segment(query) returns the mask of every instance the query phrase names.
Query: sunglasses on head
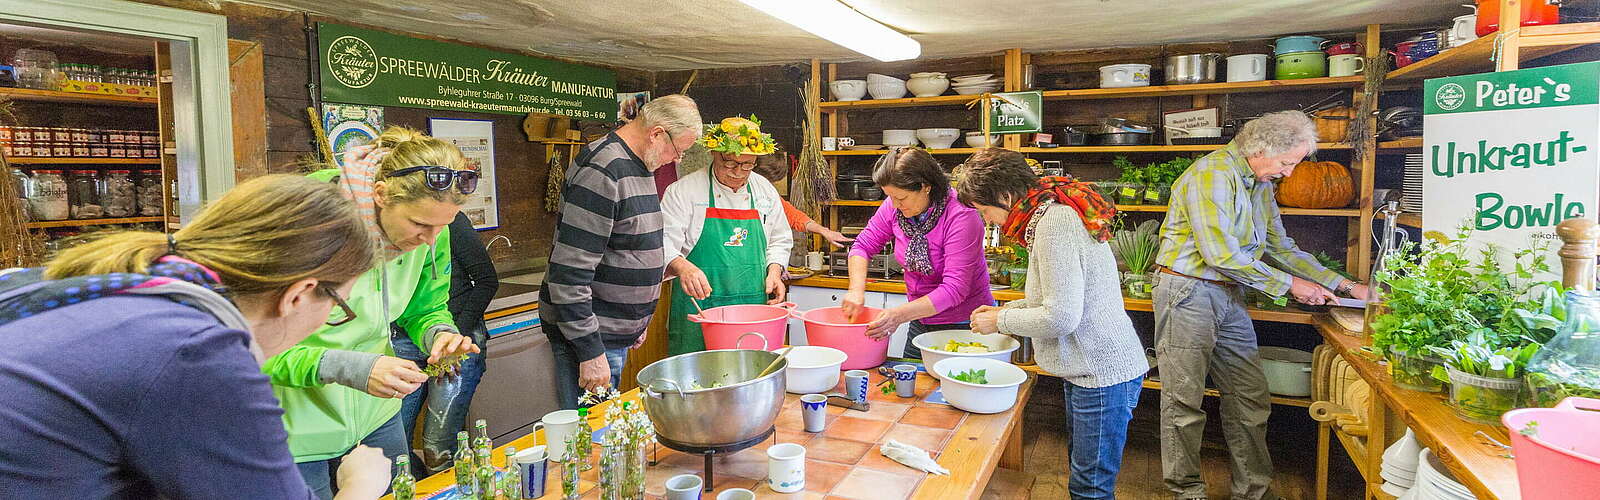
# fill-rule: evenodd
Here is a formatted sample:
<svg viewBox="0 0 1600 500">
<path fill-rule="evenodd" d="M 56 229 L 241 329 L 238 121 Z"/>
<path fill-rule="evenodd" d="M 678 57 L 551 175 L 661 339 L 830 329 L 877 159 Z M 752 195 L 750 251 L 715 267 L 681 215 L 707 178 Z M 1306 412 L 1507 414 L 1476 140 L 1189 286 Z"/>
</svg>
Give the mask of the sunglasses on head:
<svg viewBox="0 0 1600 500">
<path fill-rule="evenodd" d="M 461 194 L 471 194 L 475 192 L 481 177 L 477 171 L 469 170 L 456 170 L 442 166 L 428 166 L 424 165 L 398 169 L 390 173 L 387 177 L 397 177 L 417 172 L 423 172 L 425 176 L 425 185 L 429 188 L 436 191 L 446 191 L 453 183 Z"/>
</svg>

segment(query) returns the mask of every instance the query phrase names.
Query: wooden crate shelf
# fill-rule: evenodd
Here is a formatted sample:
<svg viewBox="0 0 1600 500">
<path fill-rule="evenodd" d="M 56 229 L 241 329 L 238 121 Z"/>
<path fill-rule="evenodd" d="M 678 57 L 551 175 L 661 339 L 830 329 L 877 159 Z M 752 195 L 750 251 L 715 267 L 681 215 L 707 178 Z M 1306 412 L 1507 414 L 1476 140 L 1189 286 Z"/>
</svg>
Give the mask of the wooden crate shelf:
<svg viewBox="0 0 1600 500">
<path fill-rule="evenodd" d="M 1309 398 L 1273 395 L 1272 394 L 1271 399 L 1273 404 L 1279 405 L 1301 407 L 1309 407 L 1312 402 Z M 1054 376 L 1044 371 L 1036 365 L 1019 365 L 1023 370 L 1041 376 Z M 1146 377 L 1141 384 L 1145 389 L 1159 390 L 1163 387 L 1159 380 L 1152 380 Z M 1212 388 L 1206 388 L 1204 395 L 1207 397 L 1220 397 L 1220 392 Z"/>
<path fill-rule="evenodd" d="M 0 98 L 5 98 L 17 101 L 122 106 L 137 107 L 156 107 L 159 99 L 153 98 L 67 92 L 17 88 L 0 88 Z"/>
<path fill-rule="evenodd" d="M 168 218 L 157 216 L 150 217 L 113 218 L 93 219 L 77 219 L 57 221 L 34 222 L 25 224 L 26 227 L 31 229 L 87 226 L 98 225 L 135 224 L 141 223 L 165 222 Z"/>
<path fill-rule="evenodd" d="M 1157 97 L 1246 93 L 1331 89 L 1346 89 L 1358 87 L 1364 83 L 1364 76 L 1332 77 L 1287 80 L 1269 80 L 1249 82 L 1231 82 L 1100 89 L 1055 90 L 1043 92 L 1043 97 L 1047 100 L 1078 100 Z"/>
<path fill-rule="evenodd" d="M 1424 79 L 1494 71 L 1495 65 L 1493 58 L 1497 35 L 1488 35 L 1404 67 L 1393 70 L 1386 75 L 1385 82 L 1411 86 L 1420 85 Z M 1521 27 L 1518 42 L 1522 59 L 1533 59 L 1580 47 L 1585 44 L 1600 43 L 1600 22 L 1591 22 Z"/>
<path fill-rule="evenodd" d="M 1247 310 L 1252 319 L 1260 321 L 1311 325 L 1316 323 L 1316 313 L 1292 310 L 1261 310 L 1252 308 Z M 1153 312 L 1153 304 L 1151 300 L 1142 299 L 1124 298 L 1125 310 L 1132 311 Z"/>
</svg>

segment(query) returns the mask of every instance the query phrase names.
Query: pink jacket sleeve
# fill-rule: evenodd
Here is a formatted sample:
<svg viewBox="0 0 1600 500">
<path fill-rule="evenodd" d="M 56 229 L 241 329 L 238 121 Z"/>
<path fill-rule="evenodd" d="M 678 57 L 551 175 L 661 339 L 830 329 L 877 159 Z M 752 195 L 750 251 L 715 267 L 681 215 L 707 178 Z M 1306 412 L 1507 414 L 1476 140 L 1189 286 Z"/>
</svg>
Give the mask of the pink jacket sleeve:
<svg viewBox="0 0 1600 500">
<path fill-rule="evenodd" d="M 894 239 L 895 219 L 896 209 L 892 206 L 891 202 L 885 201 L 874 214 L 865 227 L 857 236 L 849 252 L 849 256 L 859 256 L 870 260 L 872 256 L 882 251 L 885 245 Z"/>
<path fill-rule="evenodd" d="M 983 277 L 987 271 L 983 246 L 984 226 L 980 216 L 975 210 L 957 210 L 953 206 L 947 209 L 951 217 L 945 241 L 929 243 L 943 245 L 943 278 L 937 288 L 927 294 L 936 311 L 945 311 L 965 301 L 975 286 L 987 287 L 988 283 Z"/>
</svg>

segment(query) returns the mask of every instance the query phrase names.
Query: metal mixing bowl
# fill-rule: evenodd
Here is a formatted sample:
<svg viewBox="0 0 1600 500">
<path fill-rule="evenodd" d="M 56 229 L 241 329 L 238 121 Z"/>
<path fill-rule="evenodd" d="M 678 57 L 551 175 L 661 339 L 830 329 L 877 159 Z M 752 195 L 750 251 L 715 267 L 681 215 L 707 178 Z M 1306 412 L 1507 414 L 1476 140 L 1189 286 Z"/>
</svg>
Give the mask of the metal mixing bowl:
<svg viewBox="0 0 1600 500">
<path fill-rule="evenodd" d="M 733 444 L 759 437 L 772 427 L 784 401 L 787 360 L 779 362 L 772 373 L 759 379 L 754 378 L 778 356 L 774 351 L 742 350 L 717 350 L 683 354 L 652 363 L 640 371 L 637 378 L 646 412 L 660 437 L 681 444 L 709 447 Z"/>
</svg>

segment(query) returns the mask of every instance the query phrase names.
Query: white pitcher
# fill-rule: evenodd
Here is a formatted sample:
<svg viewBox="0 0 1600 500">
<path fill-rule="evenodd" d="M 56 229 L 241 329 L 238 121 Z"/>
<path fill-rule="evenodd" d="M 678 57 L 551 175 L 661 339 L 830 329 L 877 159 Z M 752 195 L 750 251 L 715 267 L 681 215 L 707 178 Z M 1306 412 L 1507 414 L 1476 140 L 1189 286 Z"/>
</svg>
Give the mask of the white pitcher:
<svg viewBox="0 0 1600 500">
<path fill-rule="evenodd" d="M 1268 56 L 1264 54 L 1243 54 L 1226 57 L 1227 82 L 1234 82 L 1262 81 L 1266 79 L 1266 73 Z"/>
</svg>

